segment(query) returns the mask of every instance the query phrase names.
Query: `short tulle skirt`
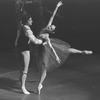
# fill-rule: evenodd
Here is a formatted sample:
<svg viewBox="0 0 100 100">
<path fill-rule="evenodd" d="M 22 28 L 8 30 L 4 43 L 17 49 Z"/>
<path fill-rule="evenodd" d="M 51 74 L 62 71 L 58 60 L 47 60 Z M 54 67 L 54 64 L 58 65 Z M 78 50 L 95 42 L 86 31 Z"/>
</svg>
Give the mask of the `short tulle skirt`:
<svg viewBox="0 0 100 100">
<path fill-rule="evenodd" d="M 42 66 L 44 65 L 44 66 L 47 70 L 48 71 L 52 70 L 62 65 L 68 57 L 70 53 L 68 50 L 71 46 L 70 47 L 70 43 L 69 45 L 68 43 L 63 41 L 59 39 L 54 38 L 50 38 L 51 43 L 56 52 L 59 57 L 61 61 L 59 64 L 56 60 L 56 58 L 53 52 L 48 44 L 38 46 L 38 52 L 37 57 L 38 55 L 37 60 L 37 64 L 39 69 L 41 69 Z"/>
</svg>

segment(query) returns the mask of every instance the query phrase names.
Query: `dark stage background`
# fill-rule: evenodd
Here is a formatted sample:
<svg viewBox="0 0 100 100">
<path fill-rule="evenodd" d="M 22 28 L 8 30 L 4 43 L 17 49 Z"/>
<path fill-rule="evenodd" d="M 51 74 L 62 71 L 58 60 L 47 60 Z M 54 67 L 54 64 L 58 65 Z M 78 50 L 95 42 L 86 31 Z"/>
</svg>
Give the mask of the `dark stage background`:
<svg viewBox="0 0 100 100">
<path fill-rule="evenodd" d="M 100 53 L 99 51 L 100 51 L 99 45 L 100 41 L 99 37 L 100 31 L 100 4 L 99 0 L 63 0 L 63 4 L 65 4 L 58 10 L 57 14 L 58 14 L 62 17 L 58 17 L 56 16 L 54 20 L 54 24 L 57 26 L 56 33 L 54 36 L 67 42 L 73 47 L 79 49 L 89 49 L 94 51 L 94 53 Z M 0 0 L 0 51 L 2 51 L 9 52 L 14 50 L 14 43 L 16 36 L 17 27 L 16 22 L 15 5 L 15 4 L 14 0 Z M 44 4 L 44 5 L 48 10 L 53 11 L 56 5 L 59 0 L 43 0 Z M 50 16 L 51 16 L 50 13 L 46 12 L 45 15 L 45 20 L 48 21 Z"/>
</svg>

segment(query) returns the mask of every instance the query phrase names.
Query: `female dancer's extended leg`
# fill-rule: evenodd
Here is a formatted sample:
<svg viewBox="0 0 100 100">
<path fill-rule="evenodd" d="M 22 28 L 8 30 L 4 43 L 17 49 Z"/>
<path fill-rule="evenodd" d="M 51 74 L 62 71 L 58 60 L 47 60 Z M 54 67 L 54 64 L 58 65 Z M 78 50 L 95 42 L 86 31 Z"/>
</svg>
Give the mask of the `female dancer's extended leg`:
<svg viewBox="0 0 100 100">
<path fill-rule="evenodd" d="M 87 54 L 92 54 L 92 51 L 84 50 L 82 51 L 77 49 L 71 48 L 70 49 L 69 47 L 68 52 L 72 53 L 76 53 Z"/>
</svg>

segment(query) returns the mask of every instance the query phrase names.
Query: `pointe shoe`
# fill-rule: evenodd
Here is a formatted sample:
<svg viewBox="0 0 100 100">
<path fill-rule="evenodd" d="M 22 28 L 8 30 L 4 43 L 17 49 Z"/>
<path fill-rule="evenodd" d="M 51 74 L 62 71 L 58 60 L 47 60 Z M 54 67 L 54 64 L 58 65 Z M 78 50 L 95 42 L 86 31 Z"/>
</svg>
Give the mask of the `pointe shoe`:
<svg viewBox="0 0 100 100">
<path fill-rule="evenodd" d="M 41 90 L 43 87 L 44 86 L 40 85 L 38 87 L 38 94 L 40 94 Z"/>
<path fill-rule="evenodd" d="M 30 92 L 29 92 L 24 88 L 22 88 L 22 92 L 25 94 L 30 94 Z"/>
<path fill-rule="evenodd" d="M 94 52 L 85 50 L 81 52 L 83 53 L 81 54 L 92 54 Z"/>
</svg>

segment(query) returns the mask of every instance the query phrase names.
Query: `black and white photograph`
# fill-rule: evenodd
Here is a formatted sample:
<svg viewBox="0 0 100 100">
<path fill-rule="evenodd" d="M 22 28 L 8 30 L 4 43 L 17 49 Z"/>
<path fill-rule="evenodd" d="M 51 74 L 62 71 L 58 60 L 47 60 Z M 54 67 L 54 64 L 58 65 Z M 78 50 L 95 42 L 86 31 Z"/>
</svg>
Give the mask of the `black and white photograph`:
<svg viewBox="0 0 100 100">
<path fill-rule="evenodd" d="M 100 45 L 99 47 L 100 41 L 100 0 L 0 0 L 0 100 L 100 100 Z"/>
</svg>

